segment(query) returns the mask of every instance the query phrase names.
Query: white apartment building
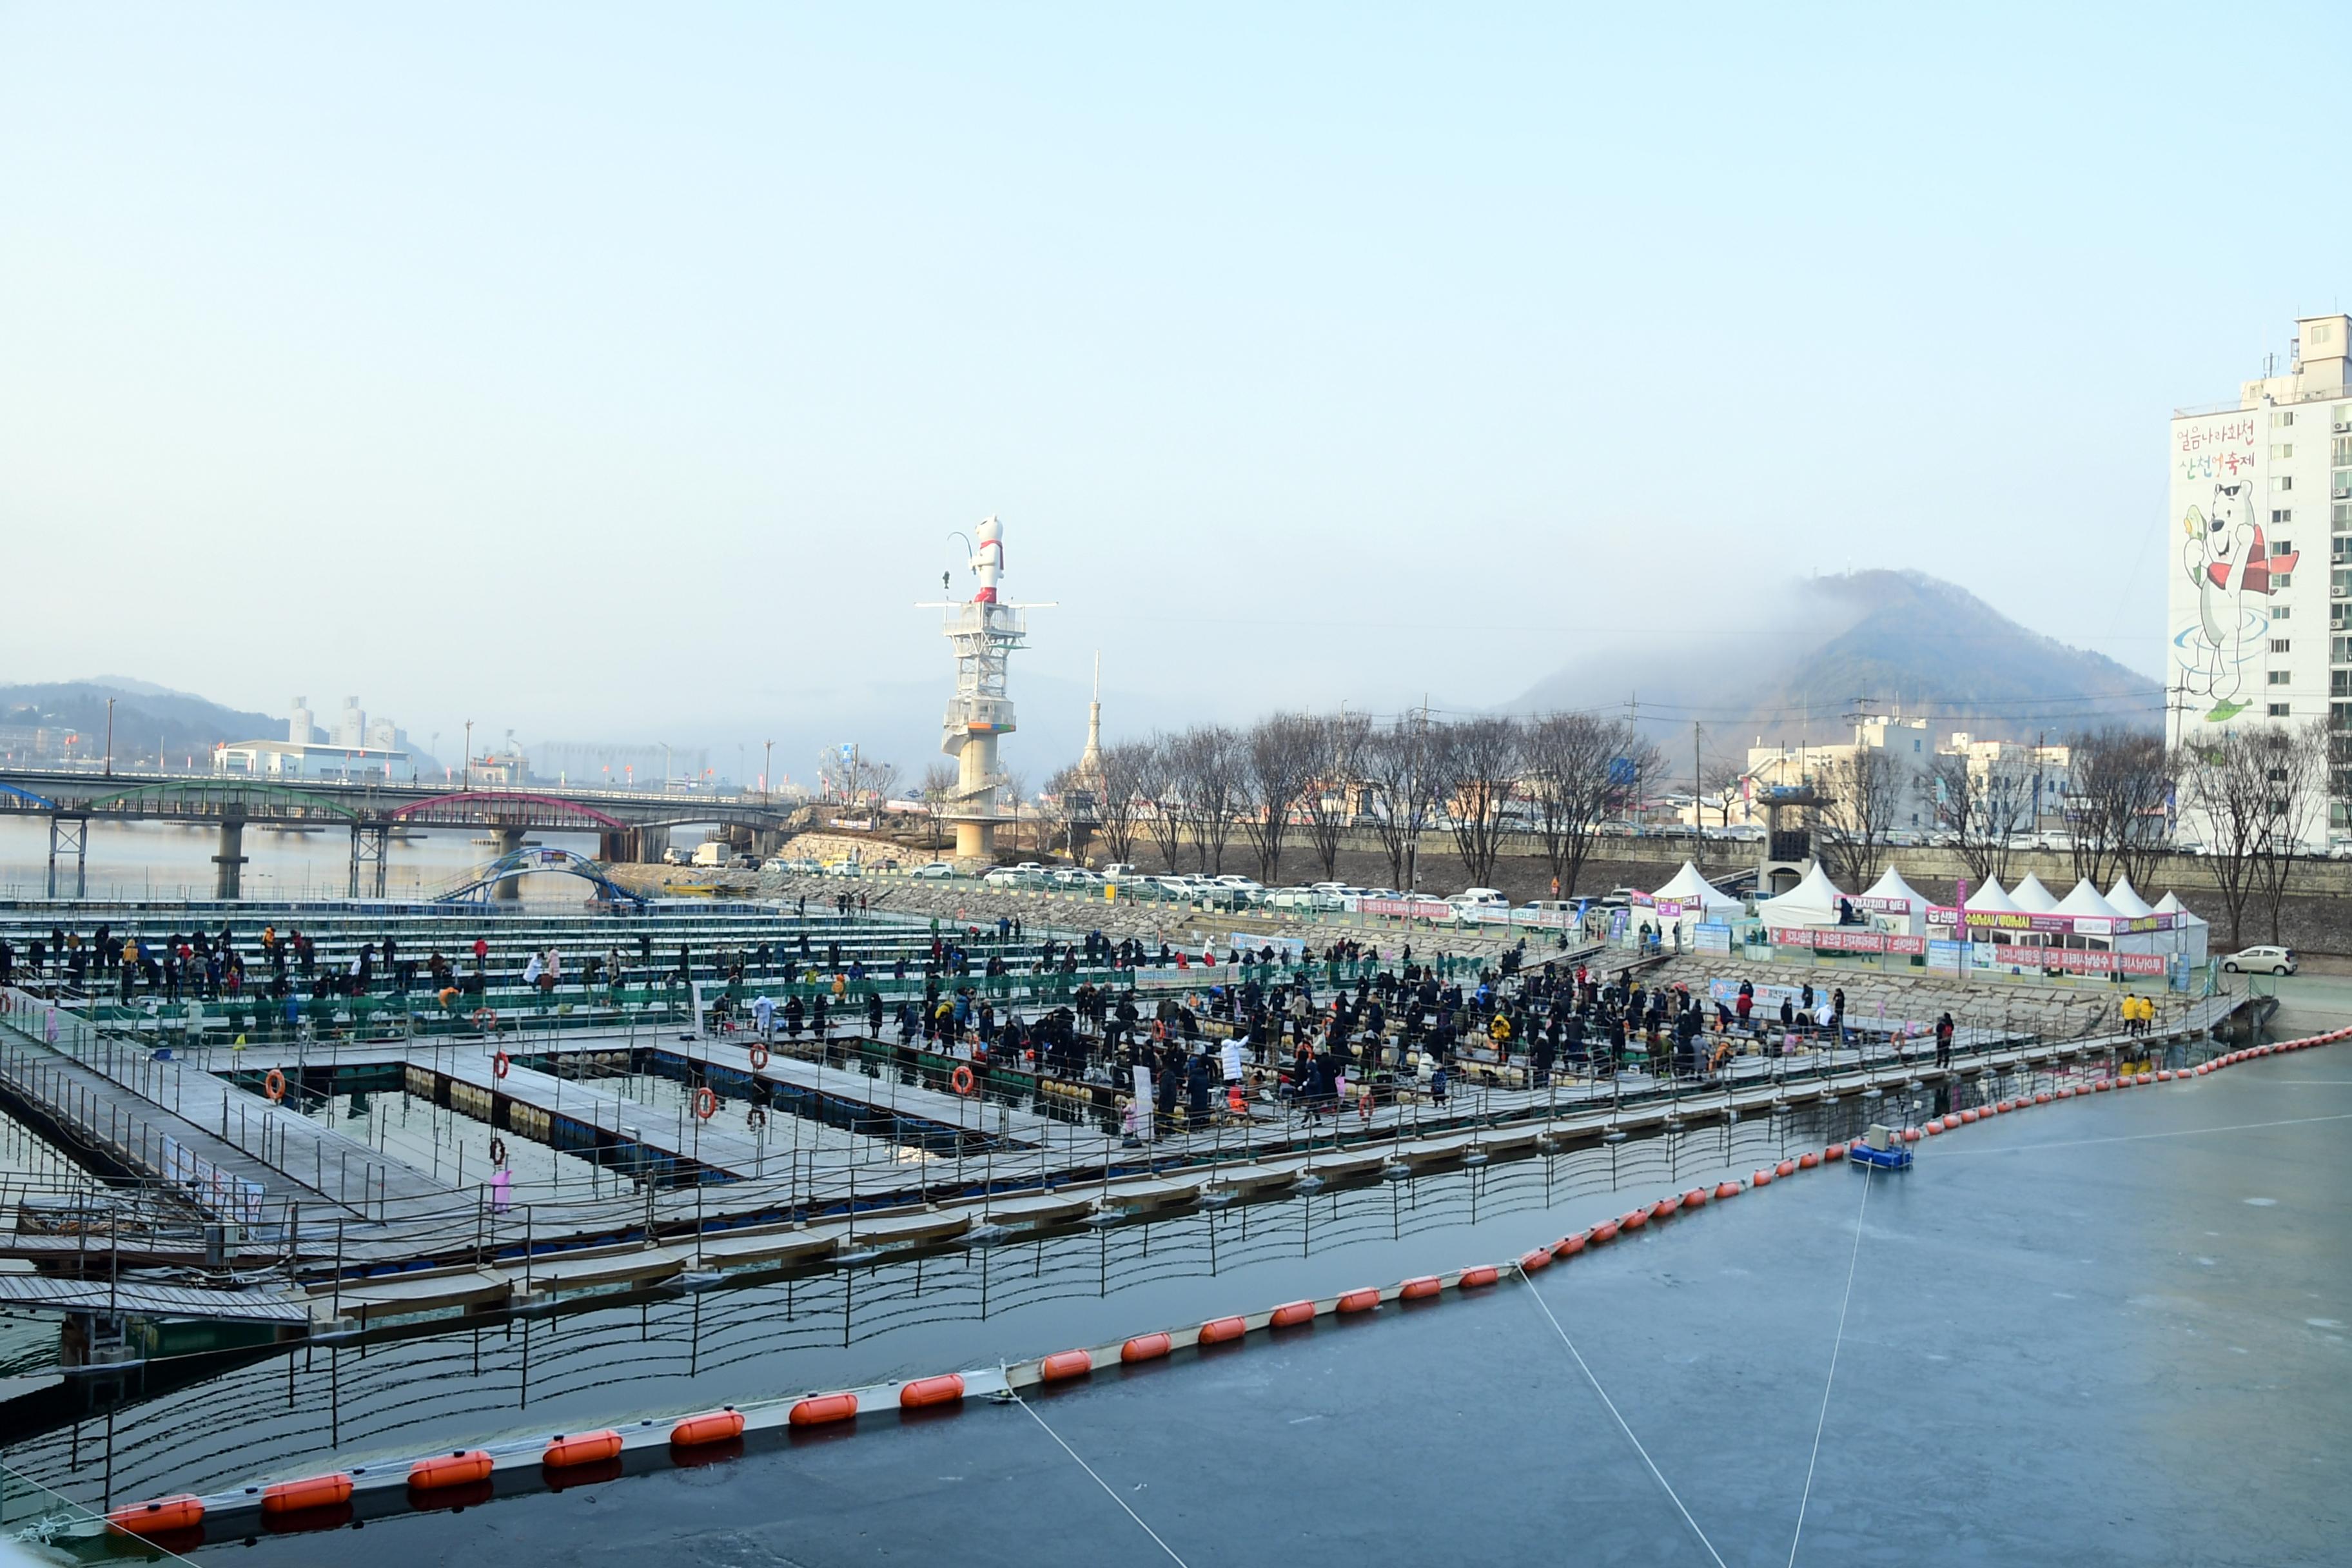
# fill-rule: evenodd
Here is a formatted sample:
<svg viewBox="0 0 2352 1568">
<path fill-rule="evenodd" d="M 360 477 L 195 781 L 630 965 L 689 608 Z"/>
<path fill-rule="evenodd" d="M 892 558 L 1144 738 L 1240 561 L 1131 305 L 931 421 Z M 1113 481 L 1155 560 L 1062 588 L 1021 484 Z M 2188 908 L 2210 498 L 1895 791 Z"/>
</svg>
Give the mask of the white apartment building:
<svg viewBox="0 0 2352 1568">
<path fill-rule="evenodd" d="M 2352 731 L 2352 318 L 2335 314 L 2298 320 L 2294 348 L 2285 372 L 2246 381 L 2233 406 L 2177 411 L 2170 426 L 2168 741 L 2177 745 L 2223 726 L 2253 723 L 2305 724 L 2325 716 L 2339 730 Z M 2341 832 L 2349 826 L 2341 782 L 2322 821 Z"/>
</svg>

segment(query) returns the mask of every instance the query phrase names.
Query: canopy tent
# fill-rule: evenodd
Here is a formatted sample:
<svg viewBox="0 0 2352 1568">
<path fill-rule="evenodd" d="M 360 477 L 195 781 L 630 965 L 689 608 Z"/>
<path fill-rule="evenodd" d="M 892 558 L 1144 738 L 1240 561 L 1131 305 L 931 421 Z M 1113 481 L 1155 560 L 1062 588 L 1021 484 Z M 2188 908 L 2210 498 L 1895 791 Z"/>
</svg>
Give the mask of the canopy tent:
<svg viewBox="0 0 2352 1568">
<path fill-rule="evenodd" d="M 1696 905 L 1707 910 L 1738 910 L 1744 908 L 1741 900 L 1725 893 L 1703 877 L 1692 862 L 1685 860 L 1675 877 L 1654 892 L 1652 898 L 1660 900 L 1671 900 L 1685 905 Z"/>
<path fill-rule="evenodd" d="M 2025 912 L 2001 888 L 1998 878 L 1987 879 L 1981 888 L 1970 892 L 1966 901 L 1966 909 L 1971 912 L 2011 914 Z"/>
<path fill-rule="evenodd" d="M 2122 912 L 2105 900 L 2094 884 L 2086 878 L 2080 879 L 2064 900 L 2057 903 L 2052 912 L 2063 915 L 2116 920 L 2124 919 Z"/>
<path fill-rule="evenodd" d="M 2182 905 L 2175 893 L 2168 892 L 2154 907 L 2154 913 L 2174 917 L 2175 950 L 2193 963 L 2201 963 L 2208 958 L 2210 940 L 2210 923 Z"/>
<path fill-rule="evenodd" d="M 2123 916 L 2133 919 L 2145 919 L 2158 912 L 2144 900 L 2129 882 L 2127 876 L 2120 876 L 2105 896 L 2108 903 Z"/>
<path fill-rule="evenodd" d="M 1758 901 L 1757 917 L 1769 928 L 1792 928 L 1839 924 L 1851 901 L 1834 887 L 1817 861 L 1789 892 Z"/>
<path fill-rule="evenodd" d="M 2011 889 L 2010 897 L 2016 910 L 2030 913 L 2049 913 L 2058 910 L 2061 900 L 2036 877 L 2030 873 Z"/>
<path fill-rule="evenodd" d="M 1919 935 L 1930 900 L 1910 887 L 1895 868 L 1890 866 L 1877 881 L 1860 897 L 1859 904 L 1874 921 L 1900 924 L 1904 934 Z"/>
</svg>

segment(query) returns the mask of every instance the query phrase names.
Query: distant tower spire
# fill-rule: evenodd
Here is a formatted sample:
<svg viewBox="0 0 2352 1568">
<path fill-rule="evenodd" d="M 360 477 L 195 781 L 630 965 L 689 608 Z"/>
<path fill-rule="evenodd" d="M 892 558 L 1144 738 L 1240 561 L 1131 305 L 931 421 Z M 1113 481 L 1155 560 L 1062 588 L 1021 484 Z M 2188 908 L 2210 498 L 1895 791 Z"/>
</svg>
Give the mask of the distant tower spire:
<svg viewBox="0 0 2352 1568">
<path fill-rule="evenodd" d="M 1099 780 L 1101 771 L 1100 724 L 1101 716 L 1100 688 L 1100 653 L 1097 649 L 1094 658 L 1092 698 L 1090 701 L 1087 737 L 1077 770 L 1081 777 L 1090 781 Z"/>
</svg>

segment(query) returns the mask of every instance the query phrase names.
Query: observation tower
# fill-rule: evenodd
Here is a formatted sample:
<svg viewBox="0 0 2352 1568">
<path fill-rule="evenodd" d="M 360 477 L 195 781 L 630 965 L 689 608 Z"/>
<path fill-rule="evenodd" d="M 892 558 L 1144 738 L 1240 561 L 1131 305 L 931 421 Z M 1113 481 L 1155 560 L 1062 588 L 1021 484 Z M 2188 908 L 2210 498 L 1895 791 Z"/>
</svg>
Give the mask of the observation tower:
<svg viewBox="0 0 2352 1568">
<path fill-rule="evenodd" d="M 956 826 L 955 858 L 960 861 L 986 860 L 994 855 L 994 826 L 1008 817 L 1001 798 L 1006 781 L 999 764 L 998 739 L 1016 729 L 1014 706 L 1006 692 L 1009 654 L 1025 645 L 1025 609 L 1050 605 L 1021 605 L 1002 600 L 999 591 L 1004 565 L 1002 523 L 992 514 L 977 525 L 969 568 L 979 583 L 971 600 L 917 605 L 943 609 L 943 631 L 956 653 L 957 684 L 943 721 L 941 752 L 957 759 L 959 781 L 943 817 Z"/>
</svg>

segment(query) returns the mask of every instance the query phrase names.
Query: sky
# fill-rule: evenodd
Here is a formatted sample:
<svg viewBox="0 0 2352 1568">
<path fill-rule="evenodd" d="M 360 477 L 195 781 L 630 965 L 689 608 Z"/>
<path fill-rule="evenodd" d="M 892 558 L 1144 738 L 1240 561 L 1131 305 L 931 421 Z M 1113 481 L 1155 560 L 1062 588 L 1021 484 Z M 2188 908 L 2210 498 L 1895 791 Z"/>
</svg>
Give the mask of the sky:
<svg viewBox="0 0 2352 1568">
<path fill-rule="evenodd" d="M 2225 401 L 2306 315 L 2347 306 L 2343 140 L 2305 73 L 2352 43 L 2342 5 L 1936 7 L 161 5 L 3 5 L 0 35 L 0 682 L 124 673 L 267 711 L 355 693 L 412 731 L 759 747 L 883 736 L 927 746 L 951 677 L 931 601 L 979 517 L 1004 519 L 1008 597 L 1041 602 L 1012 689 L 1072 723 L 1098 650 L 1110 724 L 1270 709 L 1499 704 L 1592 646 L 1762 636 L 1782 582 L 1854 567 L 1917 567 L 1954 580 L 2032 626 L 2153 673 L 2162 670 L 2167 420 L 2174 406 Z"/>
</svg>

